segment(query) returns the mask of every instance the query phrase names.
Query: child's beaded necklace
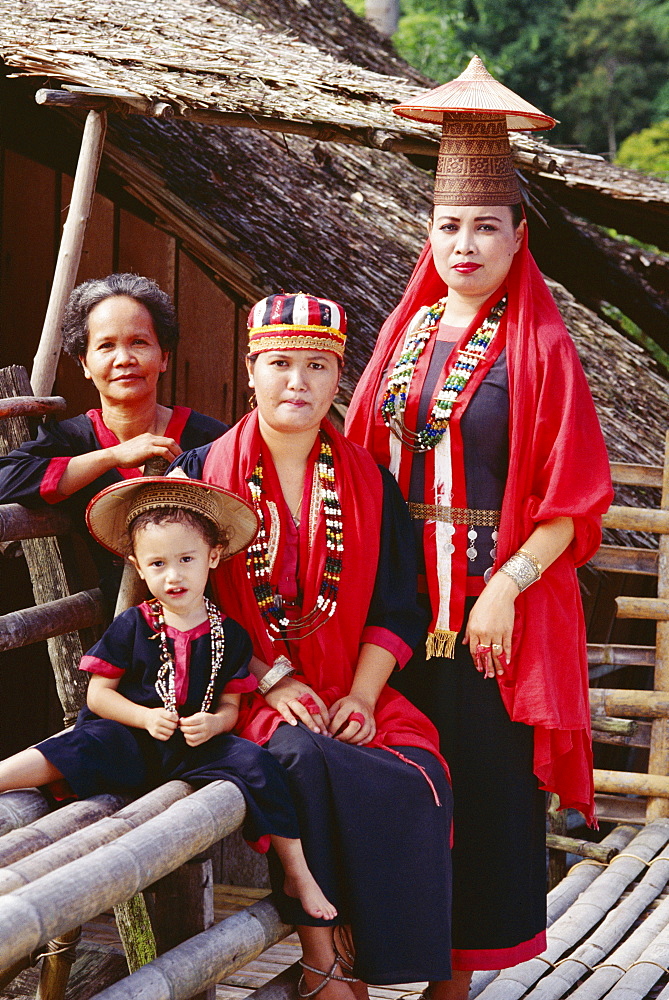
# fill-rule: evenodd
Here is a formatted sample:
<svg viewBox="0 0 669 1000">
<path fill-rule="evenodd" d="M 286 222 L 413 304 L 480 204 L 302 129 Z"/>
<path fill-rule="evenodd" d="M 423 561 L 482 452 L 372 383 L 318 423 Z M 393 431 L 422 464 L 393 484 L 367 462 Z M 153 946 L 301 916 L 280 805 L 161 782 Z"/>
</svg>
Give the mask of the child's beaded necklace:
<svg viewBox="0 0 669 1000">
<path fill-rule="evenodd" d="M 425 452 L 437 446 L 445 434 L 454 405 L 497 333 L 508 299 L 504 296 L 491 309 L 488 315 L 463 348 L 457 351 L 458 356 L 434 402 L 432 410 L 423 429 L 413 432 L 404 424 L 404 415 L 410 385 L 416 365 L 432 335 L 438 326 L 446 306 L 447 299 L 443 298 L 428 310 L 417 327 L 407 333 L 403 349 L 388 379 L 387 387 L 381 405 L 381 411 L 384 422 L 405 447 L 414 452 Z"/>
<path fill-rule="evenodd" d="M 160 657 L 161 661 L 155 684 L 156 690 L 167 711 L 177 712 L 175 684 L 175 669 L 174 660 L 168 648 L 166 626 L 163 606 L 157 599 L 148 603 L 153 617 L 153 624 L 160 642 Z M 209 680 L 200 711 L 208 712 L 212 704 L 215 682 L 223 662 L 225 649 L 225 640 L 222 617 L 220 611 L 208 598 L 204 598 L 211 634 L 211 670 Z"/>
</svg>

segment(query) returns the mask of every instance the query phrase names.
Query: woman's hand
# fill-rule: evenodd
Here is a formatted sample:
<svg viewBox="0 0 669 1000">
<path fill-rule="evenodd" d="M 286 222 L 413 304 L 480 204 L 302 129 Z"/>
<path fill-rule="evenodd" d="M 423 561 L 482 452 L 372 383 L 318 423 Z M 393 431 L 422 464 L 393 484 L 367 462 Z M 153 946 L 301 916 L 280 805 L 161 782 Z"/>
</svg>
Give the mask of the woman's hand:
<svg viewBox="0 0 669 1000">
<path fill-rule="evenodd" d="M 463 643 L 468 645 L 477 670 L 487 677 L 502 675 L 511 658 L 511 643 L 515 614 L 514 603 L 519 591 L 517 586 L 511 578 L 504 573 L 498 573 L 493 576 L 472 608 L 467 624 L 466 632 Z"/>
<path fill-rule="evenodd" d="M 180 446 L 171 438 L 146 432 L 113 446 L 109 450 L 112 454 L 114 468 L 140 468 L 150 457 L 162 457 L 170 463 L 182 453 Z"/>
<path fill-rule="evenodd" d="M 179 721 L 177 713 L 168 711 L 164 708 L 155 708 L 153 709 L 147 709 L 147 714 L 145 727 L 151 736 L 160 741 L 167 741 L 172 735 L 176 729 Z"/>
<path fill-rule="evenodd" d="M 376 725 L 374 717 L 374 705 L 357 695 L 350 694 L 335 702 L 331 707 L 331 720 L 329 729 L 330 733 L 334 738 L 343 742 L 359 745 L 363 745 L 370 742 L 376 734 Z"/>
<path fill-rule="evenodd" d="M 312 731 L 327 736 L 330 714 L 327 707 L 321 698 L 306 684 L 292 677 L 286 677 L 278 681 L 264 696 L 268 705 L 274 709 L 291 725 L 296 726 L 300 720 Z"/>
</svg>

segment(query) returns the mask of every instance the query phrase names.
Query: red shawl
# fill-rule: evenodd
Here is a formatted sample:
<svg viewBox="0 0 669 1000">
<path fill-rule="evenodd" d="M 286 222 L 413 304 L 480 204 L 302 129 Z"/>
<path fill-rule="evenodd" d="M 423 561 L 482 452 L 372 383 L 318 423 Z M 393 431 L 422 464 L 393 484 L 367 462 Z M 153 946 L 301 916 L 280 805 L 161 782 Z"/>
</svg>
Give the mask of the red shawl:
<svg viewBox="0 0 669 1000">
<path fill-rule="evenodd" d="M 563 807 L 572 806 L 582 811 L 590 823 L 595 821 L 585 628 L 575 568 L 590 559 L 601 541 L 601 516 L 611 503 L 612 493 L 607 453 L 589 389 L 574 347 L 548 289 L 528 249 L 526 238 L 507 276 L 506 342 L 510 397 L 510 452 L 508 477 L 502 506 L 497 567 L 524 543 L 538 523 L 561 515 L 574 518 L 575 537 L 571 546 L 543 574 L 541 580 L 517 597 L 511 669 L 497 680 L 510 718 L 535 727 L 534 770 L 543 788 L 559 793 Z M 421 306 L 433 304 L 448 291 L 434 268 L 429 242 L 423 251 L 400 303 L 384 324 L 372 358 L 357 387 L 347 417 L 348 437 L 371 448 L 377 460 L 380 414 L 374 410 L 382 378 L 411 317 Z"/>
<path fill-rule="evenodd" d="M 380 471 L 368 452 L 344 438 L 326 420 L 321 427 L 332 446 L 336 481 L 343 517 L 344 554 L 336 613 L 313 633 L 288 644 L 270 638 L 258 608 L 246 570 L 245 553 L 238 554 L 213 571 L 212 581 L 217 603 L 250 632 L 255 654 L 270 665 L 279 654 L 287 655 L 301 679 L 322 697 L 328 707 L 350 691 L 375 581 L 380 542 L 383 489 Z M 285 516 L 285 506 L 271 456 L 259 433 L 256 410 L 214 442 L 205 461 L 202 478 L 251 499 L 248 481 L 261 453 L 263 468 L 262 511 L 269 536 L 270 513 L 266 501 L 273 502 L 274 517 Z M 398 693 L 385 686 L 376 706 L 377 735 L 372 746 L 404 745 L 422 747 L 438 756 L 438 734 L 428 719 Z M 322 510 L 316 512 L 315 531 L 311 546 L 309 538 L 311 517 L 303 516 L 300 527 L 300 590 L 304 593 L 303 612 L 315 606 L 325 558 L 325 526 Z M 257 693 L 244 699 L 238 729 L 241 736 L 261 744 L 268 740 L 282 719 Z M 303 511 L 310 511 L 313 453 L 307 471 Z M 284 532 L 280 530 L 274 563 L 273 582 L 277 579 L 281 561 Z"/>
</svg>

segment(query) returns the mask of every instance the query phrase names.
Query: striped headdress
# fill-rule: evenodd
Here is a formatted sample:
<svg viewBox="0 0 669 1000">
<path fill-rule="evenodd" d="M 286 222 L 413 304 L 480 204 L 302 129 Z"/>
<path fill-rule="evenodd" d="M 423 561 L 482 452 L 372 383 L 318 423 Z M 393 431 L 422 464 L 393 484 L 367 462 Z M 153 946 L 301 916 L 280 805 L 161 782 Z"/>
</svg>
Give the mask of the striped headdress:
<svg viewBox="0 0 669 1000">
<path fill-rule="evenodd" d="M 251 310 L 248 320 L 249 344 L 249 355 L 272 350 L 306 350 L 331 352 L 343 359 L 346 340 L 347 319 L 344 309 L 333 301 L 300 292 L 296 293 L 275 293 L 257 303 Z"/>
</svg>

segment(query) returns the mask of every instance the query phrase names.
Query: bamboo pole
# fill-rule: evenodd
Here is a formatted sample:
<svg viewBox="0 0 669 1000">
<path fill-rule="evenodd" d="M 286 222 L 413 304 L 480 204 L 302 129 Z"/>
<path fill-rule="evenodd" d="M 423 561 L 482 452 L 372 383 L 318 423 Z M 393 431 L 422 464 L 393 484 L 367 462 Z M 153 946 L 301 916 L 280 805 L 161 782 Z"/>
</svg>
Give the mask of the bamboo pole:
<svg viewBox="0 0 669 1000">
<path fill-rule="evenodd" d="M 603 516 L 602 523 L 604 527 L 609 528 L 647 532 L 665 533 L 669 532 L 669 511 L 660 509 L 652 509 L 613 505 Z"/>
<path fill-rule="evenodd" d="M 63 1000 L 71 968 L 75 960 L 76 946 L 81 936 L 81 929 L 78 927 L 73 930 L 69 931 L 50 941 L 43 956 L 39 982 L 35 1000 Z"/>
<path fill-rule="evenodd" d="M 87 223 L 90 216 L 106 129 L 106 112 L 90 111 L 87 116 L 71 197 L 70 207 L 61 239 L 51 292 L 38 349 L 34 362 L 31 377 L 32 391 L 38 396 L 50 395 L 54 382 L 62 343 L 61 328 L 65 306 L 76 281 Z"/>
<path fill-rule="evenodd" d="M 669 820 L 659 820 L 644 828 L 630 843 L 628 850 L 620 853 L 593 883 L 578 898 L 565 914 L 556 920 L 547 932 L 547 947 L 541 956 L 502 971 L 480 996 L 487 1000 L 520 1000 L 546 973 L 547 963 L 554 964 L 598 925 L 620 898 L 626 889 L 638 876 L 647 864 L 669 841 Z"/>
<path fill-rule="evenodd" d="M 661 598 L 625 597 L 621 596 L 616 598 L 617 614 L 618 618 L 649 619 L 664 621 L 669 621 L 669 599 Z"/>
<path fill-rule="evenodd" d="M 44 849 L 68 836 L 75 831 L 80 831 L 119 810 L 128 800 L 121 796 L 104 794 L 68 804 L 35 820 L 28 825 L 8 833 L 0 839 L 0 885 L 7 868 L 29 855 L 33 858 Z"/>
<path fill-rule="evenodd" d="M 588 564 L 593 568 L 608 572 L 617 572 L 641 575 L 657 575 L 658 559 L 658 554 L 656 550 L 623 546 L 602 545 Z"/>
<path fill-rule="evenodd" d="M 669 776 L 599 769 L 594 769 L 593 773 L 594 777 L 595 790 L 599 792 L 622 794 L 629 794 L 669 798 Z"/>
<path fill-rule="evenodd" d="M 669 719 L 665 718 L 653 722 L 652 727 L 648 771 L 653 774 L 669 775 Z M 669 621 L 663 620 L 657 622 L 654 686 L 654 690 L 669 692 Z M 661 534 L 659 542 L 658 563 L 658 597 L 669 604 L 669 536 Z M 669 816 L 669 801 L 653 798 L 647 804 L 646 817 L 649 822 L 660 817 Z M 665 456 L 661 506 L 665 510 L 669 511 L 669 431 L 665 440 Z"/>
<path fill-rule="evenodd" d="M 50 808 L 44 796 L 36 789 L 21 789 L 0 794 L 0 837 L 10 832 L 24 827 L 48 813 Z"/>
<path fill-rule="evenodd" d="M 282 923 L 271 896 L 231 916 L 166 953 L 128 977 L 119 981 L 96 995 L 95 1000 L 163 1000 L 187 1000 L 199 991 L 211 986 L 256 958 L 264 951 L 291 933 L 292 928 Z"/>
<path fill-rule="evenodd" d="M 611 472 L 613 483 L 622 484 L 662 488 L 663 472 L 663 466 L 633 464 L 627 463 L 611 463 Z"/>
<path fill-rule="evenodd" d="M 547 824 L 549 832 L 546 838 L 547 847 L 549 852 L 548 858 L 547 884 L 549 889 L 553 888 L 565 877 L 567 870 L 567 860 L 563 850 L 556 850 L 556 841 L 563 841 L 567 832 L 567 822 L 566 811 L 560 811 L 560 797 L 553 792 L 550 796 L 547 812 Z"/>
<path fill-rule="evenodd" d="M 588 644 L 588 664 L 611 664 L 617 666 L 655 666 L 655 647 L 632 645 Z"/>
<path fill-rule="evenodd" d="M 669 716 L 669 693 L 665 692 L 627 690 L 623 689 L 591 688 L 589 692 L 590 705 L 593 715 L 644 717 L 660 718 Z"/>
<path fill-rule="evenodd" d="M 631 935 L 596 968 L 586 981 L 570 994 L 570 1000 L 600 1000 L 615 984 L 661 932 L 669 925 L 669 898 L 665 898 L 642 922 Z"/>
<path fill-rule="evenodd" d="M 104 622 L 106 611 L 101 591 L 95 588 L 25 609 L 0 616 L 0 652 L 27 646 L 31 644 L 69 633 Z"/>
<path fill-rule="evenodd" d="M 608 717 L 594 717 L 592 720 L 592 728 L 594 731 L 613 734 L 621 736 L 632 736 L 636 734 L 639 728 L 639 723 L 633 720 L 612 718 Z"/>
<path fill-rule="evenodd" d="M 664 889 L 669 878 L 669 852 L 666 846 L 662 853 L 655 858 L 652 866 L 628 896 L 610 909 L 601 923 L 593 930 L 592 934 L 540 981 L 531 994 L 532 1000 L 558 1000 L 571 990 L 583 975 L 584 969 L 590 969 L 602 962 Z"/>
<path fill-rule="evenodd" d="M 607 998 L 611 1000 L 638 1000 L 646 996 L 662 975 L 669 961 L 669 927 L 665 927 L 649 945 L 608 994 Z"/>
<path fill-rule="evenodd" d="M 32 396 L 23 396 L 0 399 L 0 419 L 21 416 L 39 417 L 47 415 L 51 415 L 65 412 L 67 404 L 64 398 L 59 396 L 36 397 Z"/>
<path fill-rule="evenodd" d="M 0 968 L 4 968 L 54 938 L 139 892 L 230 833 L 242 823 L 245 812 L 244 798 L 238 788 L 229 782 L 217 781 L 198 790 L 119 838 L 0 898 Z"/>
<path fill-rule="evenodd" d="M 651 736 L 651 723 L 647 722 L 637 722 L 635 731 L 629 735 L 614 732 L 600 731 L 593 727 L 592 738 L 594 742 L 604 743 L 613 745 L 649 748 Z"/>
<path fill-rule="evenodd" d="M 617 854 L 619 850 L 577 838 L 550 833 L 546 837 L 546 844 L 547 848 L 566 853 L 574 854 L 584 858 L 595 860 L 603 864 L 608 864 Z"/>
<path fill-rule="evenodd" d="M 42 511 L 27 509 L 18 504 L 0 505 L 0 541 L 4 542 L 18 540 L 55 536 L 68 533 L 71 529 L 72 525 L 70 518 L 57 509 Z"/>
<path fill-rule="evenodd" d="M 169 806 L 191 794 L 193 788 L 185 782 L 171 781 L 124 806 L 124 799 L 118 796 L 102 796 L 77 803 L 45 818 L 33 839 L 26 838 L 26 845 L 9 845 L 6 853 L 0 839 L 0 864 L 4 865 L 0 873 L 0 896 L 32 882 L 84 856 L 104 845 L 109 844 L 153 818 L 162 814 Z M 67 813 L 59 825 L 55 820 L 62 813 Z"/>
</svg>

